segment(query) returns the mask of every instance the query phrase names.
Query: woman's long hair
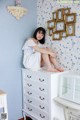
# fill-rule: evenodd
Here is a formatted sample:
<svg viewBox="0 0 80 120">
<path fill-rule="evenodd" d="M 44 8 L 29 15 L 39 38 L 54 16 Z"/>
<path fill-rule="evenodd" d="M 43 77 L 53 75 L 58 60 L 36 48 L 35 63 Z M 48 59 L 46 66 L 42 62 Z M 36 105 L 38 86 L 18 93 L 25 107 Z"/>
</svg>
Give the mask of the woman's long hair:
<svg viewBox="0 0 80 120">
<path fill-rule="evenodd" d="M 45 42 L 45 37 L 46 32 L 44 28 L 42 27 L 38 27 L 35 31 L 33 35 L 33 38 L 38 39 L 36 38 L 37 32 L 42 32 L 42 33 L 44 36 L 41 40 L 38 41 L 42 44 L 46 43 Z"/>
</svg>

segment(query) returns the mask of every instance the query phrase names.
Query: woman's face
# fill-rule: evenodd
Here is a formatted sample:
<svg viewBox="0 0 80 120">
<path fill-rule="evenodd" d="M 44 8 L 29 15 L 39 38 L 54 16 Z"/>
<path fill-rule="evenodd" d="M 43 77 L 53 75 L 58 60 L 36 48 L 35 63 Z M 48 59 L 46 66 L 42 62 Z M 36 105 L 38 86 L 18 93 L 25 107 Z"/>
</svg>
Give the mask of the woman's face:
<svg viewBox="0 0 80 120">
<path fill-rule="evenodd" d="M 36 36 L 37 40 L 39 40 L 43 39 L 44 35 L 42 32 L 43 31 L 38 31 Z"/>
</svg>

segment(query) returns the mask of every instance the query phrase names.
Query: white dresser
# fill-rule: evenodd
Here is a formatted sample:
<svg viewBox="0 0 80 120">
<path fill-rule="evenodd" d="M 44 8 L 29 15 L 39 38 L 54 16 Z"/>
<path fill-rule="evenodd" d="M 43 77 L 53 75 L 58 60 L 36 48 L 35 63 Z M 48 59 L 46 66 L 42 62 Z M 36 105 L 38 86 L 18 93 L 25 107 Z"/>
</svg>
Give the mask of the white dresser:
<svg viewBox="0 0 80 120">
<path fill-rule="evenodd" d="M 65 72 L 53 73 L 42 70 L 38 71 L 33 71 L 26 69 L 22 69 L 23 91 L 23 111 L 24 115 L 28 115 L 30 117 L 34 120 L 56 120 L 58 119 L 55 119 L 60 117 L 60 119 L 58 120 L 64 120 L 64 116 L 63 111 L 61 108 L 62 107 L 57 106 L 55 102 L 54 103 L 53 98 L 57 97 L 58 91 L 58 84 L 59 76 L 67 72 Z"/>
</svg>

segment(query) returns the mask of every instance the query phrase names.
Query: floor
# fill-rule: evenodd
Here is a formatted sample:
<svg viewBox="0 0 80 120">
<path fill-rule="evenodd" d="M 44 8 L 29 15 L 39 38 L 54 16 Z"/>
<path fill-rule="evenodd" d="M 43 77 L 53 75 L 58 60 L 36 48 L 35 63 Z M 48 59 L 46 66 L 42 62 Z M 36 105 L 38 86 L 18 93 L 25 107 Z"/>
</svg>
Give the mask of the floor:
<svg viewBox="0 0 80 120">
<path fill-rule="evenodd" d="M 26 120 L 33 120 L 31 118 L 27 117 L 26 116 Z M 20 120 L 24 120 L 24 118 L 19 118 L 21 119 L 17 119 Z"/>
</svg>

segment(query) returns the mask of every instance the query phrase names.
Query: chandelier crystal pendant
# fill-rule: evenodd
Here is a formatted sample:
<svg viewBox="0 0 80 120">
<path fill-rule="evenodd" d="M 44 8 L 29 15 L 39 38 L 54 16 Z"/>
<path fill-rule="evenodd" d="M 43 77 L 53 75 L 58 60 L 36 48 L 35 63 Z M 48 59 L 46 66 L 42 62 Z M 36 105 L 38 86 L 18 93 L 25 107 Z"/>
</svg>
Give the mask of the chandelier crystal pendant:
<svg viewBox="0 0 80 120">
<path fill-rule="evenodd" d="M 21 0 L 16 0 L 16 5 L 14 6 L 8 6 L 7 8 L 9 13 L 11 13 L 18 21 L 22 16 L 26 15 L 26 14 L 28 10 L 25 8 L 21 6 Z"/>
</svg>

